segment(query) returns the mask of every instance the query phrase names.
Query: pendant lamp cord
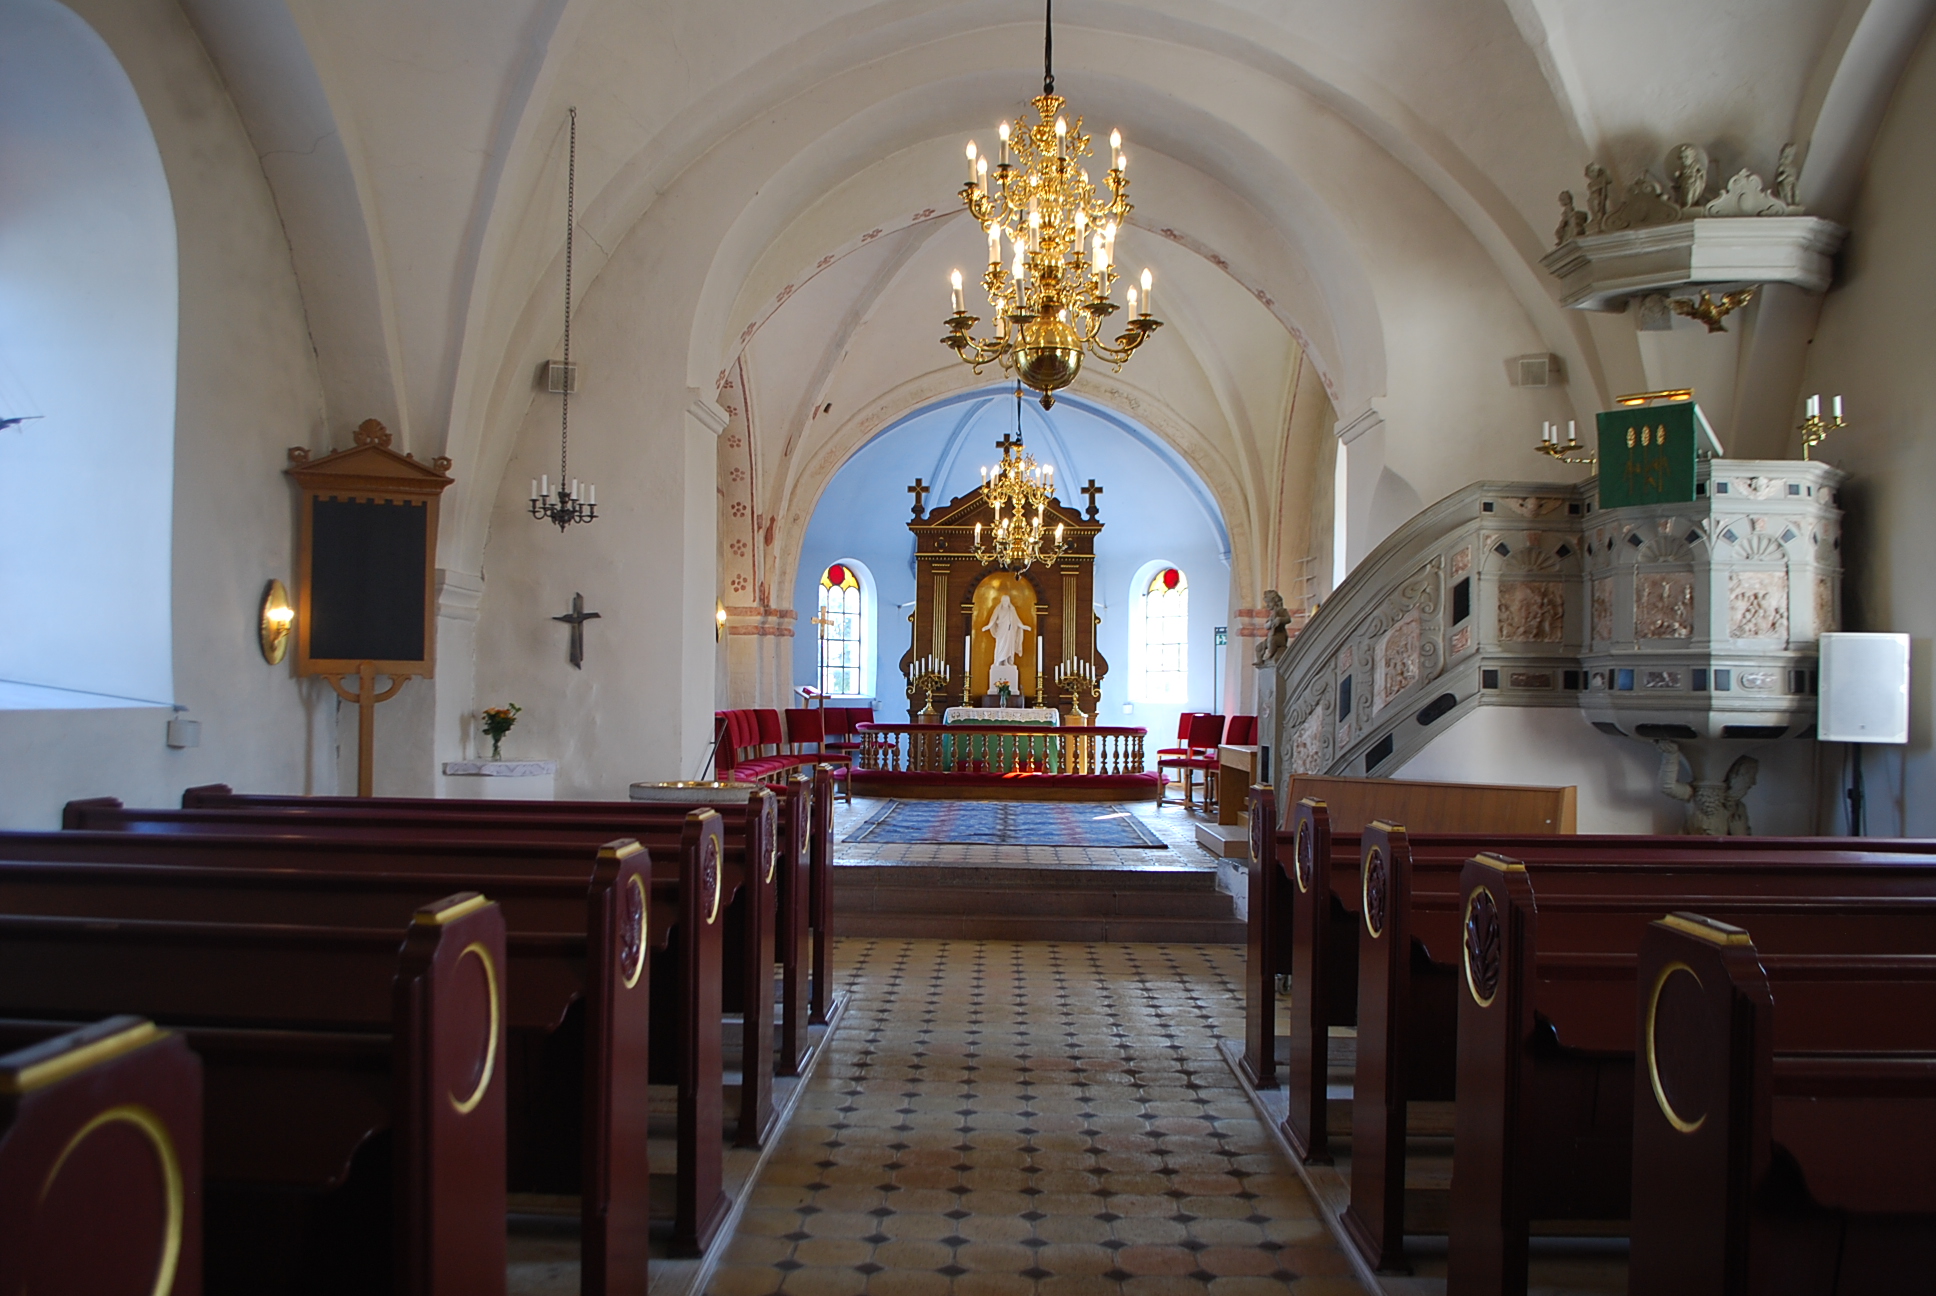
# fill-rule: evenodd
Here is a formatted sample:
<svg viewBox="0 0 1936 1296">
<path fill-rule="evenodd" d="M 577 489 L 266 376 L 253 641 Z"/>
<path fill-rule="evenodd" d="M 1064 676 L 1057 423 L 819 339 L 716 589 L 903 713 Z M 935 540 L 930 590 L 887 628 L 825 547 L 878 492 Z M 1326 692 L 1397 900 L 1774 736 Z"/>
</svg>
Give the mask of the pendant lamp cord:
<svg viewBox="0 0 1936 1296">
<path fill-rule="evenodd" d="M 1054 78 L 1052 68 L 1052 0 L 1045 0 L 1045 62 L 1044 95 L 1054 95 Z"/>
<path fill-rule="evenodd" d="M 569 109 L 569 130 L 567 188 L 568 210 L 567 237 L 565 250 L 563 363 L 567 377 L 561 397 L 561 451 L 560 490 L 569 492 L 568 459 L 569 400 L 572 383 L 571 354 L 571 325 L 573 262 L 575 225 L 575 181 L 576 111 L 575 107 Z"/>
</svg>

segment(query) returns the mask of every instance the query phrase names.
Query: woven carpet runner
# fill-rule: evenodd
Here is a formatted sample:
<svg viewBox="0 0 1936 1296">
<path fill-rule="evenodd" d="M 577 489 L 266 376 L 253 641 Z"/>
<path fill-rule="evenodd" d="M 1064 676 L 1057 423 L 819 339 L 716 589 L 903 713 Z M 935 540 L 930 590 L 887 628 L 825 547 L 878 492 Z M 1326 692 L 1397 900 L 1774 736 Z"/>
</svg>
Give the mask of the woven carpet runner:
<svg viewBox="0 0 1936 1296">
<path fill-rule="evenodd" d="M 1120 804 L 1006 802 L 894 801 L 888 803 L 843 839 L 851 843 L 890 844 L 964 844 L 1167 849 L 1166 845 Z"/>
</svg>

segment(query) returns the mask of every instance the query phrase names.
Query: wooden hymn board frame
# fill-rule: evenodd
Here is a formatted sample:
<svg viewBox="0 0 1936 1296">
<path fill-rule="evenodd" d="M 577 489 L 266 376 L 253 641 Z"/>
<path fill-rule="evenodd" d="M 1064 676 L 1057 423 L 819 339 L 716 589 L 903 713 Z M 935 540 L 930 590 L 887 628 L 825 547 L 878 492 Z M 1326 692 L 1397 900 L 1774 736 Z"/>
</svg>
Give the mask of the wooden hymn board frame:
<svg viewBox="0 0 1936 1296">
<path fill-rule="evenodd" d="M 306 447 L 291 448 L 289 474 L 300 490 L 297 574 L 296 675 L 324 677 L 339 696 L 359 706 L 358 796 L 373 795 L 373 707 L 393 696 L 409 678 L 434 676 L 435 646 L 434 573 L 440 495 L 451 483 L 448 458 L 439 457 L 428 466 L 389 448 L 391 436 L 377 420 L 367 420 L 355 431 L 355 445 L 312 461 Z M 380 694 L 374 685 L 378 674 L 391 681 Z M 342 681 L 357 676 L 358 690 L 352 694 Z"/>
</svg>

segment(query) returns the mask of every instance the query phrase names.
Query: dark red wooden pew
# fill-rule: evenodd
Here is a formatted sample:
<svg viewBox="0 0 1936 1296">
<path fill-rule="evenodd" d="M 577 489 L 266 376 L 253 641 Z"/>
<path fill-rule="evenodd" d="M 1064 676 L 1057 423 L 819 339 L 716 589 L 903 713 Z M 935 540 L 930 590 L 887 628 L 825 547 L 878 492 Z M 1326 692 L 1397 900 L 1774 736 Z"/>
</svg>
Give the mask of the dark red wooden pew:
<svg viewBox="0 0 1936 1296">
<path fill-rule="evenodd" d="M 0 1016 L 54 1026 L 94 1020 L 111 1005 L 177 1028 L 201 1059 L 205 1085 L 202 1163 L 212 1196 L 317 1195 L 353 1175 L 375 1175 L 384 1159 L 358 1156 L 376 1133 L 388 1134 L 387 1229 L 342 1231 L 332 1262 L 374 1241 L 365 1263 L 389 1264 L 399 1293 L 489 1293 L 505 1291 L 505 1178 L 503 1040 L 504 929 L 497 907 L 476 894 L 461 894 L 418 909 L 406 930 L 0 915 Z M 270 1232 L 225 1230 L 212 1212 L 206 1276 L 213 1287 L 273 1286 L 273 1266 L 303 1261 L 276 1252 Z M 384 1283 L 366 1268 L 355 1281 Z"/>
<path fill-rule="evenodd" d="M 1763 863 L 1687 877 L 1677 889 L 1671 874 L 1602 876 L 1569 890 L 1565 871 L 1482 854 L 1464 866 L 1454 921 L 1459 962 L 1458 1044 L 1448 1296 L 1492 1296 L 1525 1292 L 1531 1221 L 1629 1220 L 1638 1087 L 1635 1060 L 1638 949 L 1661 912 L 1691 898 L 1711 920 L 1719 910 L 1784 954 L 1856 967 L 1876 954 L 1904 965 L 1886 975 L 1899 983 L 1889 995 L 1861 995 L 1855 976 L 1843 992 L 1818 994 L 1812 1022 L 1825 1049 L 1846 1050 L 1866 1038 L 1894 1044 L 1906 1037 L 1895 1016 L 1915 1016 L 1914 1038 L 1931 1037 L 1930 965 L 1936 962 L 1936 870 L 1888 864 L 1870 872 L 1901 874 L 1865 891 L 1859 879 L 1776 856 Z M 1731 881 L 1740 888 L 1732 895 L 1699 895 Z"/>
<path fill-rule="evenodd" d="M 0 1292 L 67 1292 L 77 1296 L 117 1296 L 128 1292 L 199 1293 L 202 1286 L 202 1065 L 179 1034 L 159 1030 L 148 1020 L 122 1014 L 49 1037 L 46 1023 L 0 1024 L 0 1047 L 13 1049 L 0 1058 Z"/>
<path fill-rule="evenodd" d="M 1694 914 L 1676 914 L 1650 924 L 1639 950 L 1630 1290 L 1664 1296 L 1780 1291 L 1800 1296 L 1927 1290 L 1936 1248 L 1936 972 L 1936 958 L 1878 953 L 1826 956 L 1762 954 L 1747 931 Z"/>
<path fill-rule="evenodd" d="M 416 904 L 425 890 L 457 882 L 489 889 L 511 907 L 521 974 L 510 982 L 510 1004 L 520 1046 L 513 1061 L 515 1160 L 521 1187 L 561 1192 L 575 1188 L 585 1167 L 617 1166 L 615 1193 L 648 1172 L 642 1160 L 628 1169 L 602 1152 L 581 1162 L 578 1125 L 554 1114 L 576 1103 L 581 1085 L 614 1072 L 594 1059 L 559 1089 L 545 1084 L 544 1047 L 546 1037 L 566 1024 L 575 999 L 585 995 L 589 887 L 606 851 L 581 844 L 522 842 L 503 836 L 473 841 L 70 831 L 0 834 L 0 857 L 37 865 L 118 865 L 214 874 L 200 886 L 237 888 L 281 876 L 285 884 L 338 898 L 309 902 L 319 907 Z M 626 868 L 653 870 L 649 896 L 654 974 L 639 979 L 650 995 L 653 1080 L 679 1086 L 674 1253 L 700 1253 L 729 1209 L 723 1191 L 719 1000 L 724 870 L 717 814 L 696 815 L 681 845 L 649 863 L 643 856 Z M 624 1286 L 643 1251 L 635 1209 L 613 1205 L 602 1224 L 587 1218 L 587 1275 L 596 1277 L 601 1236 L 613 1285 Z M 614 1104 L 609 1148 L 645 1113 L 642 1086 L 587 1097 Z M 599 1211 L 595 1190 L 584 1204 L 588 1218 Z M 599 1039 L 586 1040 L 587 1054 L 603 1047 Z M 625 1051 L 613 1040 L 606 1055 Z"/>
<path fill-rule="evenodd" d="M 490 877 L 489 881 L 507 923 L 504 1010 L 509 1041 L 506 1055 L 509 1164 L 512 1182 L 522 1188 L 564 1191 L 580 1195 L 585 1293 L 616 1291 L 645 1280 L 650 1227 L 649 1104 L 642 1085 L 615 1083 L 614 1077 L 641 1074 L 649 1058 L 650 942 L 664 943 L 679 925 L 677 888 L 666 888 L 652 908 L 650 860 L 633 841 L 601 848 L 587 879 Z M 426 894 L 446 893 L 477 880 L 466 875 L 394 875 L 276 869 L 207 868 L 193 864 L 36 863 L 15 860 L 0 864 L 0 913 L 384 928 L 405 921 Z M 568 1021 L 582 1025 L 582 1055 L 559 1067 L 548 1042 Z"/>
<path fill-rule="evenodd" d="M 527 848 L 542 856 L 563 851 L 562 865 L 572 871 L 582 866 L 583 851 L 620 832 L 652 850 L 662 879 L 678 877 L 677 855 L 687 807 L 588 802 L 585 816 L 498 810 L 482 817 L 466 812 L 473 805 L 527 807 L 549 803 L 424 801 L 397 806 L 372 799 L 316 799 L 294 807 L 156 810 L 124 808 L 114 797 L 69 802 L 62 819 L 68 830 L 156 835 L 185 833 L 272 834 L 374 843 L 420 841 L 465 850 L 476 837 Z M 775 888 L 780 876 L 776 798 L 762 788 L 734 804 L 711 807 L 720 815 L 726 865 L 721 998 L 726 1010 L 741 1013 L 741 1083 L 736 1138 L 741 1146 L 761 1146 L 775 1122 L 772 1085 L 774 1070 L 773 977 L 776 931 Z"/>
<path fill-rule="evenodd" d="M 825 1025 L 832 1004 L 830 874 L 832 858 L 832 804 L 835 793 L 834 766 L 817 763 L 804 792 L 798 785 L 806 776 L 800 773 L 772 790 L 785 794 L 779 817 L 782 860 L 778 954 L 794 981 L 783 991 L 781 1003 L 790 1003 L 803 994 L 810 994 L 808 1022 Z M 646 814 L 675 812 L 703 806 L 726 807 L 717 790 L 697 783 L 683 800 L 644 802 L 496 802 L 422 798 L 344 798 L 235 793 L 227 784 L 213 784 L 186 789 L 181 800 L 183 809 L 297 809 L 342 805 L 381 806 L 448 813 L 462 817 L 532 814 L 603 823 L 607 814 L 629 807 Z M 778 1055 L 779 1075 L 795 1075 L 806 1040 L 782 1017 L 783 1036 Z M 797 888 L 786 882 L 805 866 L 809 879 Z M 630 833 L 627 824 L 614 824 L 613 833 Z M 806 797 L 804 810 L 790 803 L 792 798 Z M 808 962 L 812 968 L 810 990 L 806 987 Z M 795 935 L 799 924 L 806 925 L 807 934 Z"/>
<path fill-rule="evenodd" d="M 1284 1134 L 1304 1160 L 1322 1163 L 1331 1159 L 1325 1095 L 1329 1035 L 1332 1026 L 1361 1026 L 1358 1019 L 1364 882 L 1360 859 L 1367 846 L 1362 833 L 1333 834 L 1323 802 L 1307 799 L 1290 808 L 1289 827 L 1254 843 L 1249 878 L 1249 954 L 1246 970 L 1246 1035 L 1243 1065 L 1253 1082 L 1267 1088 L 1276 1084 L 1276 976 L 1287 975 L 1291 984 L 1287 1071 L 1283 1076 L 1289 1099 Z M 1858 849 L 1845 839 L 1584 835 L 1410 834 L 1407 841 L 1414 860 L 1451 893 L 1464 860 L 1485 850 L 1548 861 L 1610 859 L 1607 853 L 1658 848 L 1726 855 L 1743 852 L 1846 850 L 1839 857 L 1851 863 L 1877 855 L 1936 855 L 1936 841 L 1863 839 Z M 1420 966 L 1418 994 L 1442 1000 L 1450 1013 L 1450 984 L 1440 959 L 1440 971 Z M 1277 822 L 1274 792 L 1252 788 L 1251 824 Z M 1450 1029 L 1438 1047 L 1426 1050 L 1450 1068 Z"/>
</svg>

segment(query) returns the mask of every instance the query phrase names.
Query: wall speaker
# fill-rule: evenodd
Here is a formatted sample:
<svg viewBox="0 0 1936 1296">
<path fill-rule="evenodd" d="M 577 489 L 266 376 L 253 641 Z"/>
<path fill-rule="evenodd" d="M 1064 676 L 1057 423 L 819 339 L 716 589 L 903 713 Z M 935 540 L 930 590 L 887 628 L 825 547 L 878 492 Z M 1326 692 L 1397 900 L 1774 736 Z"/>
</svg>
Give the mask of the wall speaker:
<svg viewBox="0 0 1936 1296">
<path fill-rule="evenodd" d="M 1561 357 L 1550 352 L 1511 357 L 1505 362 L 1509 384 L 1514 387 L 1541 388 L 1558 385 L 1565 381 L 1564 365 Z"/>
<path fill-rule="evenodd" d="M 1910 638 L 1904 634 L 1864 633 L 1825 633 L 1820 636 L 1820 683 L 1818 709 L 1818 737 L 1825 741 L 1902 744 L 1908 742 Z"/>
</svg>

